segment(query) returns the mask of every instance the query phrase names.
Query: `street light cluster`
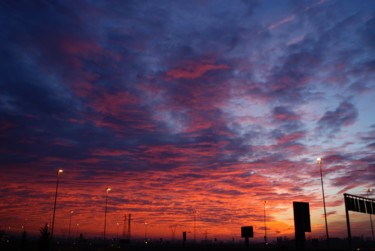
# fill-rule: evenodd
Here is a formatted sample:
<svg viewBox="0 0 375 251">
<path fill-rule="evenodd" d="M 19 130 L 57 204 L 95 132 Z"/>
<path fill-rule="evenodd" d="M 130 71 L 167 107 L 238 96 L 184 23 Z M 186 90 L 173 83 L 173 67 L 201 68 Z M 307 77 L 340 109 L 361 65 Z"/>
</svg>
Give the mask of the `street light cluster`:
<svg viewBox="0 0 375 251">
<path fill-rule="evenodd" d="M 328 248 L 329 246 L 329 239 L 328 228 L 327 219 L 326 208 L 324 190 L 323 179 L 322 166 L 323 162 L 322 158 L 317 158 L 317 162 L 319 166 L 321 179 L 322 194 L 323 200 L 324 213 L 325 219 L 326 237 Z M 266 205 L 268 201 L 264 201 L 264 237 L 265 245 L 267 245 L 268 244 L 267 239 L 267 228 L 266 209 Z M 373 190 L 371 189 L 369 189 L 368 192 L 368 193 Z M 370 216 L 371 218 L 371 215 Z"/>
<path fill-rule="evenodd" d="M 317 162 L 319 166 L 320 171 L 321 183 L 323 202 L 325 222 L 326 234 L 327 244 L 329 248 L 329 239 L 328 228 L 326 208 L 325 199 L 324 189 L 323 178 L 322 166 L 323 162 L 322 158 L 317 158 Z M 57 172 L 56 189 L 55 193 L 54 206 L 52 222 L 51 235 L 51 240 L 54 232 L 54 227 L 56 208 L 57 196 L 58 192 L 59 176 L 63 173 L 63 169 L 58 169 Z M 104 226 L 104 232 L 103 237 L 105 241 L 106 238 L 106 219 L 107 215 L 108 195 L 109 191 L 112 189 L 108 187 L 105 189 L 106 193 L 105 205 Z M 265 236 L 264 234 L 265 245 L 267 245 L 267 230 L 266 209 L 266 205 L 267 201 L 264 201 L 264 224 Z M 193 212 L 194 216 L 194 241 L 196 237 L 195 232 L 196 211 L 194 208 Z M 70 238 L 71 221 L 72 215 L 75 211 L 70 211 L 69 230 L 69 236 Z M 367 197 L 374 190 L 370 187 L 367 191 Z M 371 213 L 370 218 L 373 240 L 374 236 L 372 224 Z M 145 239 L 147 234 L 147 222 L 145 222 Z M 119 223 L 117 223 L 117 231 L 118 231 Z M 77 224 L 78 229 L 79 224 Z"/>
<path fill-rule="evenodd" d="M 53 238 L 54 228 L 55 217 L 56 211 L 57 197 L 58 193 L 59 177 L 63 172 L 63 169 L 58 169 L 57 172 L 56 188 L 54 200 L 54 205 L 52 221 L 51 232 L 50 238 L 52 239 Z M 106 190 L 105 210 L 104 229 L 104 239 L 106 239 L 106 220 L 107 210 L 108 194 L 110 190 L 111 192 L 111 188 L 107 187 Z M 70 211 L 69 228 L 68 235 L 70 239 L 71 225 L 71 221 L 74 210 Z M 77 222 L 76 226 L 78 231 L 79 224 Z"/>
</svg>

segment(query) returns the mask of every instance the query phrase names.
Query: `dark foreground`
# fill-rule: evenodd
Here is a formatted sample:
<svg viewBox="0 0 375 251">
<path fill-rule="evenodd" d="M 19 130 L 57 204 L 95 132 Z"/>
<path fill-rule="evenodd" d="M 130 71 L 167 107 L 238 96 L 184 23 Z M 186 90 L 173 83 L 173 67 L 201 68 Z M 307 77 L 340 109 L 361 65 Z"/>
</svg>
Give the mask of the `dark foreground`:
<svg viewBox="0 0 375 251">
<path fill-rule="evenodd" d="M 132 240 L 131 243 L 126 240 L 113 239 L 105 241 L 101 239 L 63 239 L 45 242 L 41 242 L 39 238 L 13 238 L 9 237 L 0 239 L 0 251 L 59 251 L 119 251 L 123 250 L 130 251 L 186 251 L 234 251 L 251 250 L 249 251 L 294 250 L 303 251 L 303 249 L 296 249 L 295 244 L 293 240 L 279 242 L 266 245 L 263 243 L 251 243 L 247 248 L 244 243 L 239 240 L 235 242 L 203 241 L 199 243 L 176 241 L 174 242 L 159 240 L 148 240 L 147 242 L 143 240 Z M 367 250 L 375 250 L 375 242 L 368 240 L 354 240 L 352 250 L 348 246 L 347 240 L 338 239 L 336 240 L 331 240 L 331 245 L 328 250 L 324 241 L 311 240 L 306 242 L 306 246 L 304 250 L 309 251 L 321 251 L 325 250 L 348 251 L 354 250 L 358 251 Z"/>
</svg>

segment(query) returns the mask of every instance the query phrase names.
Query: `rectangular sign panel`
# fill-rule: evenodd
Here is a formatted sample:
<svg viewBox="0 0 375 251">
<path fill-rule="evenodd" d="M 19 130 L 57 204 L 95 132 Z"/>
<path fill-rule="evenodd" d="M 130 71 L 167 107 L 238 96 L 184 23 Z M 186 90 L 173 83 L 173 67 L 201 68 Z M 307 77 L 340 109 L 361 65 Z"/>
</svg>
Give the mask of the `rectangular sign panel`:
<svg viewBox="0 0 375 251">
<path fill-rule="evenodd" d="M 294 219 L 295 227 L 298 231 L 309 232 L 311 232 L 310 216 L 309 209 L 309 203 L 305 202 L 293 202 L 294 215 Z"/>
<path fill-rule="evenodd" d="M 253 238 L 253 226 L 243 226 L 245 227 L 241 227 L 241 237 L 244 238 Z"/>
<path fill-rule="evenodd" d="M 375 200 L 373 199 L 363 197 L 354 195 L 346 194 L 344 194 L 345 203 L 348 211 L 352 211 L 357 212 L 369 214 L 375 214 Z"/>
</svg>

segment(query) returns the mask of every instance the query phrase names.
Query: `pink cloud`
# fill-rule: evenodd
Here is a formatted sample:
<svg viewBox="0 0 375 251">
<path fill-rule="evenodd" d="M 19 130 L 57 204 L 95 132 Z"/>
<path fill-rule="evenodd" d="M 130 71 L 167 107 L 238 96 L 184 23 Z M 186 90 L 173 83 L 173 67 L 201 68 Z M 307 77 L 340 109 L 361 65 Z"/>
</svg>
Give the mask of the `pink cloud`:
<svg viewBox="0 0 375 251">
<path fill-rule="evenodd" d="M 268 29 L 272 30 L 280 26 L 288 23 L 292 21 L 296 18 L 296 15 L 291 15 L 279 21 L 268 26 Z"/>
<path fill-rule="evenodd" d="M 305 136 L 305 132 L 293 132 L 295 133 L 286 134 L 281 137 L 277 138 L 278 144 L 283 144 L 291 142 L 295 142 L 304 138 Z"/>
<path fill-rule="evenodd" d="M 206 62 L 201 63 L 197 63 L 193 62 L 195 63 L 189 63 L 184 66 L 180 68 L 176 68 L 168 71 L 166 74 L 169 78 L 174 79 L 179 79 L 183 78 L 188 79 L 194 79 L 202 77 L 206 72 L 213 70 L 222 70 L 229 69 L 229 66 L 223 64 L 219 64 L 205 63 Z"/>
</svg>

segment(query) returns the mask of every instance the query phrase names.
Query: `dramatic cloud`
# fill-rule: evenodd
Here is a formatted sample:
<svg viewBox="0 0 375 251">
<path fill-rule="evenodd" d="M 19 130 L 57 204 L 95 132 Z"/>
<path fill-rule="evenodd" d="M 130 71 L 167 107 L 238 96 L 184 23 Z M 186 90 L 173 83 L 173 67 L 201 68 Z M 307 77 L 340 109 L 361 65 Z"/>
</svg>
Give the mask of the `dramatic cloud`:
<svg viewBox="0 0 375 251">
<path fill-rule="evenodd" d="M 337 108 L 336 110 L 332 111 L 327 111 L 324 115 L 318 122 L 319 128 L 324 131 L 328 131 L 328 132 L 332 133 L 340 131 L 341 127 L 345 126 L 349 126 L 355 123 L 356 120 L 358 116 L 358 114 L 357 110 L 354 105 L 348 102 L 342 102 Z"/>
<path fill-rule="evenodd" d="M 313 233 L 309 237 L 324 236 L 319 168 L 315 158 L 322 157 L 327 206 L 333 237 L 345 235 L 345 220 L 342 193 L 362 194 L 364 190 L 374 186 L 374 165 L 375 119 L 372 108 L 375 98 L 374 43 L 374 3 L 370 1 L 232 1 L 123 1 L 20 1 L 0 2 L 0 59 L 0 180 L 1 184 L 0 227 L 18 234 L 23 224 L 31 234 L 37 234 L 40 227 L 51 221 L 56 181 L 56 170 L 61 167 L 65 172 L 60 176 L 55 232 L 59 237 L 67 233 L 71 210 L 76 231 L 89 236 L 102 236 L 105 187 L 112 187 L 108 199 L 108 235 L 115 236 L 119 222 L 122 229 L 124 214 L 132 213 L 134 237 L 143 237 L 146 221 L 150 237 L 171 238 L 171 226 L 176 226 L 177 231 L 192 231 L 195 212 L 197 238 L 202 239 L 206 231 L 221 239 L 239 238 L 239 226 L 253 224 L 256 238 L 263 235 L 264 203 L 267 199 L 267 227 L 270 240 L 280 236 L 293 236 L 293 216 L 291 208 L 293 200 L 310 202 Z M 357 234 L 370 235 L 369 229 Z M 364 220 L 359 217 L 355 224 L 360 225 Z"/>
</svg>

